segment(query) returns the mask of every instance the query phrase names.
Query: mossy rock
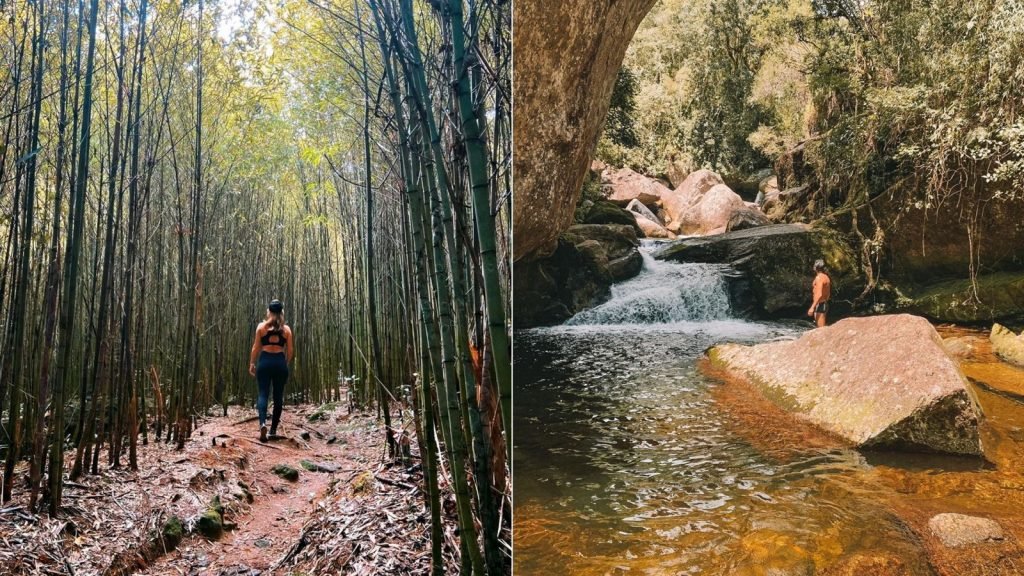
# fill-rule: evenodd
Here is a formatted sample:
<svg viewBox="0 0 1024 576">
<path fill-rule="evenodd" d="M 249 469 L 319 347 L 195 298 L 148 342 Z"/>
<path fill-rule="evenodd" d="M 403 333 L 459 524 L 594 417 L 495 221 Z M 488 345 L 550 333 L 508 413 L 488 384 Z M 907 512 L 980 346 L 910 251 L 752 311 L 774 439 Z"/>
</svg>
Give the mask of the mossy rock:
<svg viewBox="0 0 1024 576">
<path fill-rule="evenodd" d="M 825 227 L 814 228 L 801 224 L 774 224 L 710 236 L 688 238 L 668 244 L 655 254 L 655 259 L 672 261 L 727 264 L 731 271 L 726 277 L 729 288 L 730 305 L 734 314 L 741 316 L 768 317 L 802 317 L 811 299 L 810 288 L 813 277 L 812 263 L 819 258 L 824 260 L 832 280 L 832 300 L 836 307 L 831 313 L 841 315 L 849 311 L 842 308 L 843 303 L 854 299 L 863 290 L 864 280 L 851 247 L 843 236 Z"/>
<path fill-rule="evenodd" d="M 195 530 L 205 537 L 211 540 L 216 540 L 223 534 L 223 524 L 222 507 L 218 510 L 218 506 L 210 505 L 199 518 Z M 217 504 L 219 507 L 219 498 Z"/>
<path fill-rule="evenodd" d="M 327 462 L 313 462 L 305 459 L 300 462 L 301 467 L 308 471 L 313 472 L 323 472 L 330 473 L 337 472 L 338 466 L 335 464 Z"/>
<path fill-rule="evenodd" d="M 318 407 L 316 411 L 306 419 L 311 422 L 326 420 L 329 413 L 334 411 L 337 407 L 337 403 L 328 403 Z"/>
<path fill-rule="evenodd" d="M 633 227 L 638 237 L 642 235 L 642 231 L 631 213 L 610 201 L 601 200 L 594 203 L 594 204 L 586 215 L 582 223 L 587 224 L 616 224 L 625 225 Z"/>
<path fill-rule="evenodd" d="M 273 467 L 272 472 L 281 477 L 289 481 L 297 481 L 299 476 L 298 470 L 285 464 L 278 464 Z"/>
<path fill-rule="evenodd" d="M 171 516 L 164 524 L 161 531 L 164 543 L 168 549 L 174 549 L 181 541 L 184 535 L 184 528 L 181 519 L 176 516 Z"/>
<path fill-rule="evenodd" d="M 373 474 L 367 471 L 360 474 L 352 481 L 352 491 L 357 494 L 369 491 L 372 487 Z"/>
<path fill-rule="evenodd" d="M 969 280 L 952 280 L 931 285 L 922 290 L 908 307 L 909 310 L 941 322 L 953 322 L 986 325 L 993 321 L 1024 321 L 1024 272 L 1003 272 L 979 276 L 974 284 Z"/>
</svg>

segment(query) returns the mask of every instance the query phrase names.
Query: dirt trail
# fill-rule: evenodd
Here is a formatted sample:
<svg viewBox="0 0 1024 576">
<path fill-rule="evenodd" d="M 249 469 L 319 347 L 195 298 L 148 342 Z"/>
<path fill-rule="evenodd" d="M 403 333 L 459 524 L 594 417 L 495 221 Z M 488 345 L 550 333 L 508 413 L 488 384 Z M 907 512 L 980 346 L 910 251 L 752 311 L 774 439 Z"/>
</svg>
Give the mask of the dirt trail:
<svg viewBox="0 0 1024 576">
<path fill-rule="evenodd" d="M 347 414 L 343 407 L 286 405 L 277 437 L 260 443 L 254 409 L 231 407 L 228 417 L 202 417 L 183 451 L 151 437 L 148 445 L 139 447 L 139 472 L 110 467 L 106 453 L 101 453 L 98 473 L 65 483 L 65 501 L 60 519 L 27 512 L 27 491 L 15 489 L 15 499 L 0 509 L 0 574 L 151 575 L 193 575 L 288 574 L 291 570 L 271 568 L 299 542 L 305 524 L 315 517 L 325 528 L 324 519 L 348 518 L 339 508 L 350 507 L 362 518 L 367 510 L 348 505 L 371 499 L 361 506 L 380 507 L 372 502 L 394 487 L 372 480 L 388 468 L 381 465 L 383 434 L 372 414 Z M 223 533 L 216 539 L 207 538 L 198 531 L 199 521 L 217 497 L 223 507 Z M 412 518 L 397 546 L 419 545 L 421 521 Z M 272 469 L 281 463 L 298 471 L 298 478 L 290 481 L 275 474 Z M 422 498 L 416 489 L 403 496 L 403 505 L 417 510 Z M 180 521 L 176 550 L 165 536 L 176 518 Z M 28 475 L 27 463 L 15 470 L 18 477 Z M 66 466 L 70 469 L 75 453 L 66 453 Z M 319 471 L 303 469 L 304 462 Z M 386 560 L 369 558 L 368 563 Z"/>
<path fill-rule="evenodd" d="M 153 575 L 172 574 L 225 575 L 266 573 L 300 537 L 303 526 L 333 481 L 350 479 L 367 468 L 364 455 L 358 453 L 358 460 L 351 459 L 353 452 L 343 437 L 344 445 L 337 443 L 338 425 L 349 420 L 347 415 L 330 414 L 330 422 L 309 422 L 307 416 L 314 409 L 300 406 L 284 412 L 278 435 L 263 443 L 258 441 L 258 423 L 253 417 L 235 421 L 219 419 L 199 428 L 205 437 L 215 439 L 218 444 L 198 454 L 198 463 L 213 470 L 225 470 L 225 477 L 233 476 L 224 468 L 234 467 L 235 485 L 243 481 L 252 495 L 251 504 L 229 482 L 225 482 L 228 495 L 221 489 L 221 500 L 225 507 L 224 523 L 235 525 L 215 541 L 198 536 L 185 539 L 176 549 L 137 574 Z M 286 465 L 300 472 L 297 481 L 287 480 L 272 472 L 276 465 Z M 300 465 L 304 460 L 336 471 L 308 471 Z"/>
</svg>

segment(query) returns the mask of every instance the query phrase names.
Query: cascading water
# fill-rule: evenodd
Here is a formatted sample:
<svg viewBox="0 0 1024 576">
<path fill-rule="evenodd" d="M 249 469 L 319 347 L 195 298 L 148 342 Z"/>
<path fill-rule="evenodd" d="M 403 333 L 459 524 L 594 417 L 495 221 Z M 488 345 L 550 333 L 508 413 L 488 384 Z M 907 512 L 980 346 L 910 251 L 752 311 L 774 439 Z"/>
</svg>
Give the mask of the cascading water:
<svg viewBox="0 0 1024 576">
<path fill-rule="evenodd" d="M 613 286 L 610 300 L 599 306 L 581 312 L 566 322 L 570 325 L 662 324 L 685 322 L 702 322 L 727 319 L 730 315 L 729 296 L 722 266 L 713 264 L 679 263 L 659 261 L 653 258 L 652 252 L 657 244 L 645 240 L 640 249 L 643 260 L 643 270 L 631 280 Z"/>
</svg>

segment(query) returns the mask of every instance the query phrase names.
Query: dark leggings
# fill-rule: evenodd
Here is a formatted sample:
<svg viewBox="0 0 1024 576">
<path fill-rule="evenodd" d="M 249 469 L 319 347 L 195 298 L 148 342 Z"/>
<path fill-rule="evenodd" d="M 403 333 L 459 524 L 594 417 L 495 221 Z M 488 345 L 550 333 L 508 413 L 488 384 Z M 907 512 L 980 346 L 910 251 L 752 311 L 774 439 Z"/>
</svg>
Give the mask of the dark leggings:
<svg viewBox="0 0 1024 576">
<path fill-rule="evenodd" d="M 289 374 L 285 353 L 275 353 L 261 352 L 257 362 L 256 375 L 259 393 L 257 404 L 260 426 L 265 426 L 268 401 L 272 384 L 273 388 L 273 411 L 271 425 L 271 430 L 277 430 L 283 406 L 283 390 Z"/>
</svg>

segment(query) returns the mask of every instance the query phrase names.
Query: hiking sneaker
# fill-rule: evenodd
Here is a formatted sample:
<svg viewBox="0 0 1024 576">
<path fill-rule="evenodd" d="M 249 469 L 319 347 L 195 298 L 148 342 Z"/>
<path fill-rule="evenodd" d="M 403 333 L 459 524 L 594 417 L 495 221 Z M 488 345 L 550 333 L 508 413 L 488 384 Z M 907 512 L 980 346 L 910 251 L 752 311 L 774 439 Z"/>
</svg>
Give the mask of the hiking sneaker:
<svg viewBox="0 0 1024 576">
<path fill-rule="evenodd" d="M 266 425 L 262 425 L 260 429 L 260 441 L 262 442 L 266 442 L 267 440 L 267 433 L 268 429 Z"/>
<path fill-rule="evenodd" d="M 270 437 L 276 437 L 277 435 L 277 429 L 272 427 L 269 433 Z"/>
</svg>

